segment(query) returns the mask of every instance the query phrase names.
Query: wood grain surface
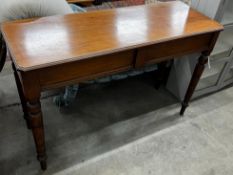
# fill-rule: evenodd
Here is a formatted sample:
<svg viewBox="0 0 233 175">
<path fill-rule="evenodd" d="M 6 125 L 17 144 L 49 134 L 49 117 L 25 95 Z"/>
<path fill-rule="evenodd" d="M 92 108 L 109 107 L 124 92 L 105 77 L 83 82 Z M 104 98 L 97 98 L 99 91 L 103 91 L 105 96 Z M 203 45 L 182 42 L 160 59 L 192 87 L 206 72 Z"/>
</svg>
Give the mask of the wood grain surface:
<svg viewBox="0 0 233 175">
<path fill-rule="evenodd" d="M 162 3 L 151 5 L 146 5 L 107 10 L 61 16 L 46 17 L 32 20 L 3 23 L 2 28 L 3 34 L 17 69 L 25 71 L 76 61 L 93 57 L 141 47 L 187 37 L 197 35 L 223 30 L 222 25 L 199 13 L 183 3 L 176 1 L 172 2 Z"/>
</svg>

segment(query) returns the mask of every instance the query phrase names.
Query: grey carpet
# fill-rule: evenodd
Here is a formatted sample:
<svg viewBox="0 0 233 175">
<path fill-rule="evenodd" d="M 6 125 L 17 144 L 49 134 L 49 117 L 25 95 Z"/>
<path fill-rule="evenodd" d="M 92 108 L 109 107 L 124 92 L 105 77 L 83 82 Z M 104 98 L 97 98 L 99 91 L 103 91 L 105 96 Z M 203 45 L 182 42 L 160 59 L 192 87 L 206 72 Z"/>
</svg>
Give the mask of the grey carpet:
<svg viewBox="0 0 233 175">
<path fill-rule="evenodd" d="M 48 159 L 48 170 L 44 172 L 41 171 L 35 156 L 34 142 L 30 131 L 26 129 L 21 110 L 12 74 L 8 65 L 0 76 L 0 168 L 0 175 L 29 174 L 54 174 L 61 175 L 65 174 L 90 175 L 123 175 L 127 174 L 140 175 L 147 175 L 151 174 L 160 175 L 231 175 L 233 171 L 233 107 L 233 87 L 207 97 L 194 101 L 188 109 L 184 118 L 179 117 L 180 104 L 164 89 L 157 90 L 153 88 L 153 77 L 146 75 L 102 85 L 96 85 L 85 88 L 80 91 L 77 100 L 68 108 L 57 108 L 52 102 L 53 92 L 44 95 L 42 106 L 44 118 Z"/>
</svg>

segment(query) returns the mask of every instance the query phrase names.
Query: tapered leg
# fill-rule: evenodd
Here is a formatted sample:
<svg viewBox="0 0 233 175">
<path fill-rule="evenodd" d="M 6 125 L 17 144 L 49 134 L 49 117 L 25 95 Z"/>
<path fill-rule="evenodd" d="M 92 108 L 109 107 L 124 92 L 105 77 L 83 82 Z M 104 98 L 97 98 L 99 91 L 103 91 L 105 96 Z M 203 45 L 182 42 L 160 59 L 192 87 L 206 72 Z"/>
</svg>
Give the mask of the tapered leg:
<svg viewBox="0 0 233 175">
<path fill-rule="evenodd" d="M 182 103 L 182 107 L 180 113 L 180 115 L 184 115 L 184 113 L 189 104 L 189 102 L 197 85 L 204 70 L 205 66 L 206 62 L 207 64 L 208 59 L 208 55 L 204 53 L 202 53 L 202 55 L 200 57 L 196 66 L 193 74 L 187 91 L 183 102 Z"/>
<path fill-rule="evenodd" d="M 40 163 L 42 170 L 46 170 L 47 167 L 46 160 L 47 159 L 46 152 L 45 144 L 44 129 L 42 115 L 41 109 L 41 105 L 39 99 L 34 101 L 30 101 L 27 103 L 27 107 L 29 115 L 30 123 L 32 130 L 37 152 L 37 157 Z"/>
<path fill-rule="evenodd" d="M 27 110 L 27 108 L 26 99 L 25 99 L 22 87 L 18 74 L 13 63 L 12 62 L 12 66 L 14 71 L 14 75 L 18 91 L 18 92 L 21 102 L 22 109 L 24 114 L 24 118 L 26 122 L 27 128 L 30 129 L 31 129 L 30 123 L 29 120 L 29 116 Z"/>
</svg>

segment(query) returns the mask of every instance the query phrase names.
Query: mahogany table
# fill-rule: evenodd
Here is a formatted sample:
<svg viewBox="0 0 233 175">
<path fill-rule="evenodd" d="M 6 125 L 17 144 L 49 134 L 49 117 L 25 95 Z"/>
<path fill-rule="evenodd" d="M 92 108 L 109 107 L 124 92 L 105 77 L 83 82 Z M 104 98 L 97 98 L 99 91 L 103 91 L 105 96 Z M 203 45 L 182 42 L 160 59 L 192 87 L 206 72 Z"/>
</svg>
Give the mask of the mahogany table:
<svg viewBox="0 0 233 175">
<path fill-rule="evenodd" d="M 212 50 L 219 34 L 223 29 L 222 25 L 208 18 L 184 4 L 182 2 L 173 2 L 163 3 L 152 5 L 146 5 L 116 9 L 90 12 L 79 14 L 74 14 L 33 19 L 11 22 L 7 22 L 2 25 L 2 32 L 13 63 L 13 68 L 25 118 L 30 129 L 31 127 L 33 134 L 37 152 L 37 156 L 43 170 L 46 170 L 46 154 L 44 134 L 43 120 L 40 101 L 41 92 L 48 89 L 55 88 L 76 83 L 82 81 L 92 79 L 111 74 L 156 63 L 173 58 L 173 56 L 179 56 L 197 52 L 202 53 L 198 61 L 183 102 L 180 114 L 183 115 L 202 73 L 208 57 Z"/>
</svg>

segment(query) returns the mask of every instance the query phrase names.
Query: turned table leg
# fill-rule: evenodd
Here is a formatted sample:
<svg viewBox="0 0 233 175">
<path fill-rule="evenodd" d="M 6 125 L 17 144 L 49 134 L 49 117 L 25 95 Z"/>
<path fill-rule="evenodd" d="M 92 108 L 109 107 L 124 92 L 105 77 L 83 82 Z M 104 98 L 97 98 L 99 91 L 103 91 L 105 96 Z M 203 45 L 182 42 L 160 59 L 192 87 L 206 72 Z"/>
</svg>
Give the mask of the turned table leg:
<svg viewBox="0 0 233 175">
<path fill-rule="evenodd" d="M 188 89 L 186 93 L 185 97 L 182 103 L 182 107 L 180 111 L 180 115 L 184 115 L 184 113 L 189 104 L 189 102 L 199 81 L 203 72 L 205 68 L 205 65 L 208 61 L 208 56 L 207 54 L 203 52 L 198 60 L 198 62 L 193 73 L 191 80 L 189 84 Z"/>
<path fill-rule="evenodd" d="M 26 124 L 28 129 L 32 129 L 31 128 L 29 120 L 29 116 L 27 110 L 27 108 L 26 99 L 25 99 L 22 87 L 19 77 L 19 76 L 13 63 L 12 62 L 12 66 L 14 71 L 14 75 L 18 91 L 19 96 L 21 101 L 21 105 L 23 110 L 24 116 L 24 120 L 25 118 Z"/>
<path fill-rule="evenodd" d="M 16 75 L 20 74 L 21 78 L 20 77 L 21 86 L 22 90 L 23 100 L 26 104 L 26 113 L 28 116 L 28 118 L 33 135 L 37 153 L 37 157 L 40 163 L 41 167 L 42 170 L 46 170 L 47 166 L 46 161 L 47 157 L 46 154 L 45 139 L 43 121 L 43 117 L 41 109 L 41 105 L 40 101 L 41 91 L 38 76 L 36 72 L 31 71 L 27 72 L 15 72 L 18 74 Z M 17 77 L 19 78 L 19 76 L 16 76 Z"/>
<path fill-rule="evenodd" d="M 45 142 L 44 135 L 44 129 L 42 115 L 41 109 L 41 105 L 39 99 L 38 100 L 34 100 L 30 101 L 27 102 L 27 106 L 29 115 L 30 122 L 32 130 L 37 152 L 37 157 L 43 170 L 46 170 L 47 166 L 46 161 L 47 157 L 46 154 Z"/>
</svg>

